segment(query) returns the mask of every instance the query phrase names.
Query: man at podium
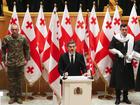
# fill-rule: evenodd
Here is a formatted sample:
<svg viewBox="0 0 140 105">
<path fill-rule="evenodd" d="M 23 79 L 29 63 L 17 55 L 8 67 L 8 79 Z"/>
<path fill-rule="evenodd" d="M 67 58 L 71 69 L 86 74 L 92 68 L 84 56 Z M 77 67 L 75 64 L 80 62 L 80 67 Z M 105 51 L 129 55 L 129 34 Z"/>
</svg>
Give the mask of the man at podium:
<svg viewBox="0 0 140 105">
<path fill-rule="evenodd" d="M 86 74 L 86 66 L 83 55 L 79 53 L 76 52 L 76 43 L 72 40 L 70 41 L 69 41 L 67 45 L 68 50 L 69 51 L 60 56 L 60 58 L 58 64 L 58 70 L 61 76 L 66 76 L 64 75 L 71 76 L 79 76 L 83 74 Z"/>
</svg>

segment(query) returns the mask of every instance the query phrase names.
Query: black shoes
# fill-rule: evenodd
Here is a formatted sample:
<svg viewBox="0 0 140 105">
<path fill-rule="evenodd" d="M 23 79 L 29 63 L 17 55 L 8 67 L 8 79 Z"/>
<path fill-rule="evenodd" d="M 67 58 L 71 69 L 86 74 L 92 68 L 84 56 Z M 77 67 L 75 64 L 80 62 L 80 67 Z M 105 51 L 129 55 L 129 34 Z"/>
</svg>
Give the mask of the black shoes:
<svg viewBox="0 0 140 105">
<path fill-rule="evenodd" d="M 127 104 L 131 104 L 131 101 L 127 98 L 128 99 L 123 99 L 122 102 L 125 102 Z M 115 104 L 115 105 L 119 105 L 120 103 L 120 99 L 116 99 Z"/>
<path fill-rule="evenodd" d="M 13 104 L 15 101 L 16 103 L 15 98 L 10 98 L 9 102 L 7 103 L 9 104 Z"/>
<path fill-rule="evenodd" d="M 21 98 L 19 98 L 15 101 L 19 104 L 23 104 L 23 102 Z"/>
<path fill-rule="evenodd" d="M 131 101 L 127 98 L 128 99 L 123 99 L 123 103 L 124 102 L 128 104 L 131 104 Z"/>
<path fill-rule="evenodd" d="M 18 99 L 12 98 L 11 97 L 8 103 L 8 104 L 12 104 L 16 102 L 19 104 L 23 104 L 23 102 L 21 98 L 16 98 Z"/>
<path fill-rule="evenodd" d="M 116 99 L 115 104 L 115 105 L 119 105 L 120 103 L 120 99 Z"/>
</svg>

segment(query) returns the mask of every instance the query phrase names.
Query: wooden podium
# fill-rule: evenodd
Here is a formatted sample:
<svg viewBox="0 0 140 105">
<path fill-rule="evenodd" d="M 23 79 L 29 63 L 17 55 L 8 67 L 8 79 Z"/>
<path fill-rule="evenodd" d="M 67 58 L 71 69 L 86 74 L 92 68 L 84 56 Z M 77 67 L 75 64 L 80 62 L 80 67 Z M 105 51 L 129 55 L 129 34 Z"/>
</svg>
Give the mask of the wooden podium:
<svg viewBox="0 0 140 105">
<path fill-rule="evenodd" d="M 62 105 L 91 105 L 91 98 L 92 84 L 93 79 L 92 81 L 92 79 L 88 79 L 88 77 L 80 76 L 68 76 L 68 78 L 64 80 L 62 80 Z"/>
</svg>

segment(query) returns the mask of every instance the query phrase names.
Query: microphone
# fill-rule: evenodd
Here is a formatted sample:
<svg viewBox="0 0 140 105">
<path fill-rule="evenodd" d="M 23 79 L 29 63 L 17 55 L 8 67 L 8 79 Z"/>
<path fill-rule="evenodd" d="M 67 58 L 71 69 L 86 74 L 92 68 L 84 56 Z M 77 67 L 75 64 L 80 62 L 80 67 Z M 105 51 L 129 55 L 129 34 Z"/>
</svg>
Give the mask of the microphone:
<svg viewBox="0 0 140 105">
<path fill-rule="evenodd" d="M 92 79 L 93 79 L 92 72 L 90 69 L 90 77 L 87 78 Z"/>
</svg>

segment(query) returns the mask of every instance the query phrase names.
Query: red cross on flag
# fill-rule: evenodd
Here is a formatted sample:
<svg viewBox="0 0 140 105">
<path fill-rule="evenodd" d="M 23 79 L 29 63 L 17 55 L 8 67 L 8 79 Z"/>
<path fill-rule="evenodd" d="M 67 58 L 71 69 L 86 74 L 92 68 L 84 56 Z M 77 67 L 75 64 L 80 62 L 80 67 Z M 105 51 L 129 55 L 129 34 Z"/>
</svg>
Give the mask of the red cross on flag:
<svg viewBox="0 0 140 105">
<path fill-rule="evenodd" d="M 20 29 L 20 27 L 19 22 L 16 10 L 16 5 L 14 4 L 13 8 L 13 12 L 10 20 L 8 30 L 8 34 L 12 33 L 11 32 L 11 25 L 13 24 L 17 24 L 19 27 L 19 31 Z"/>
<path fill-rule="evenodd" d="M 111 69 L 112 65 L 112 60 L 110 56 L 109 50 L 108 50 L 111 39 L 112 41 L 113 33 L 111 19 L 109 12 L 109 8 L 107 8 L 107 10 L 104 20 L 101 32 L 100 33 L 100 34 L 97 46 L 95 60 L 100 70 L 100 71 L 107 83 L 109 83 L 110 79 L 110 72 L 108 72 L 108 69 Z"/>
<path fill-rule="evenodd" d="M 89 41 L 90 39 L 89 43 L 90 42 L 91 53 L 91 57 L 94 61 L 95 55 L 95 53 L 97 45 L 98 40 L 99 32 L 100 31 L 97 18 L 95 10 L 95 6 L 94 4 L 90 14 L 89 21 L 89 31 L 90 35 L 89 38 L 90 36 Z"/>
<path fill-rule="evenodd" d="M 112 21 L 112 28 L 114 32 L 114 36 L 115 35 L 118 33 L 120 33 L 120 29 L 121 21 L 118 9 L 118 5 L 116 5 L 116 7 Z"/>
<path fill-rule="evenodd" d="M 84 51 L 83 50 L 84 46 L 85 32 L 86 32 L 85 29 L 85 24 L 82 13 L 82 8 L 80 7 L 77 18 L 75 28 L 74 35 L 72 36 L 73 40 L 75 40 L 77 47 L 77 52 L 81 53 L 82 55 Z"/>
<path fill-rule="evenodd" d="M 136 40 L 140 40 L 140 28 L 137 14 L 136 9 L 136 7 L 135 2 L 134 4 L 131 11 L 129 18 L 128 25 L 128 33 L 133 35 L 135 39 Z"/>
<path fill-rule="evenodd" d="M 137 14 L 136 9 L 136 5 L 134 2 L 134 4 L 131 11 L 129 18 L 128 25 L 128 33 L 134 36 L 135 41 L 140 40 L 140 28 Z M 134 71 L 134 76 L 136 80 L 137 71 L 138 69 L 139 61 L 133 60 L 132 63 Z"/>
<path fill-rule="evenodd" d="M 29 11 L 29 8 L 27 8 L 26 13 L 25 13 L 21 29 L 21 33 L 27 37 L 25 38 L 27 38 L 30 45 L 30 51 L 31 59 L 25 67 L 24 74 L 25 72 L 25 76 L 29 83 L 31 85 L 40 78 L 41 74 L 41 65 L 39 52 L 37 47 L 37 43 L 36 41 L 37 37 L 36 37 L 32 21 Z"/>
<path fill-rule="evenodd" d="M 44 49 L 45 41 L 47 39 L 45 39 L 47 36 L 48 32 L 47 31 L 46 24 L 44 16 L 43 9 L 42 5 L 40 5 L 40 7 L 37 19 L 35 27 L 35 32 L 37 37 L 37 41 L 39 49 L 40 54 L 42 55 L 42 53 Z"/>
<path fill-rule="evenodd" d="M 59 50 L 61 50 L 61 53 L 66 52 L 67 44 L 70 40 L 73 34 L 71 23 L 70 17 L 69 14 L 67 7 L 67 4 L 65 4 L 65 9 L 64 10 L 62 19 L 61 24 L 62 36 L 60 40 L 60 45 L 61 47 L 59 48 L 63 48 Z"/>
</svg>

